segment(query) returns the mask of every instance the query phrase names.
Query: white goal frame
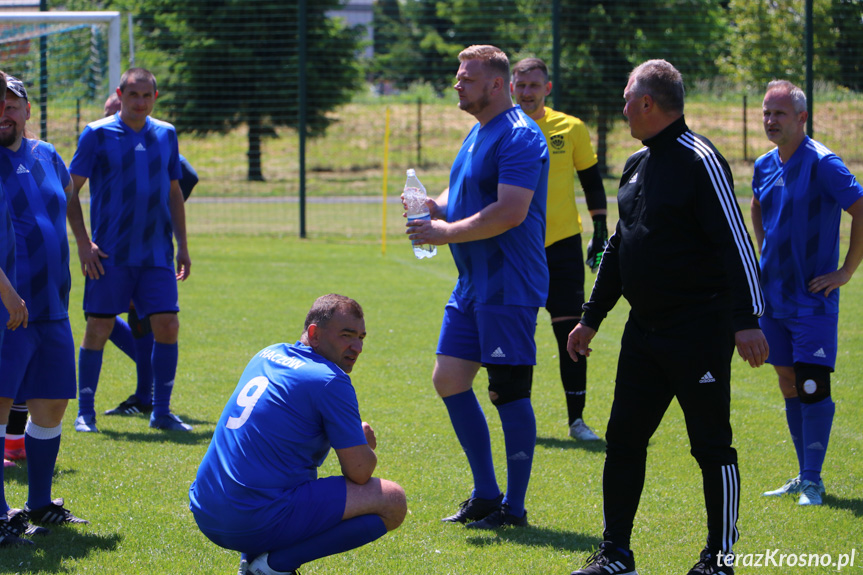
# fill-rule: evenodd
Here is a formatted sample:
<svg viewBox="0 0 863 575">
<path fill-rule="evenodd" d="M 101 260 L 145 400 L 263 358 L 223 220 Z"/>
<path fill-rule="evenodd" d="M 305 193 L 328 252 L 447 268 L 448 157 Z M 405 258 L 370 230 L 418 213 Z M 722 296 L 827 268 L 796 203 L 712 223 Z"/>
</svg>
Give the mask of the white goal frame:
<svg viewBox="0 0 863 575">
<path fill-rule="evenodd" d="M 119 86 L 121 74 L 121 46 L 120 42 L 121 28 L 120 11 L 37 11 L 21 12 L 0 12 L 0 20 L 5 24 L 21 23 L 50 24 L 108 24 L 108 43 L 109 85 L 112 89 Z"/>
</svg>

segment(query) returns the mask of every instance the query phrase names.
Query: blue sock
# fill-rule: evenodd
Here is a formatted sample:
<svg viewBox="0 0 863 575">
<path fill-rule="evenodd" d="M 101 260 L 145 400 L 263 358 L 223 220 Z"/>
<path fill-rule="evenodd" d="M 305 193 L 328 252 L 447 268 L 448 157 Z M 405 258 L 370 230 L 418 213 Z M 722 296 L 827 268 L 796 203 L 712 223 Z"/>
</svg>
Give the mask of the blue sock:
<svg viewBox="0 0 863 575">
<path fill-rule="evenodd" d="M 368 514 L 345 520 L 329 530 L 299 542 L 287 548 L 269 552 L 268 563 L 271 568 L 278 571 L 291 571 L 308 562 L 347 551 L 369 543 L 383 536 L 387 531 L 382 519 L 378 515 Z"/>
<path fill-rule="evenodd" d="M 9 508 L 5 498 L 4 479 L 4 469 L 0 466 L 0 511 L 4 516 L 9 512 Z M 7 424 L 2 424 L 0 427 L 0 446 L 5 445 L 6 431 Z"/>
<path fill-rule="evenodd" d="M 27 466 L 29 491 L 27 504 L 30 509 L 37 509 L 51 504 L 51 489 L 54 471 L 61 440 L 61 425 L 51 428 L 40 427 L 29 420 L 27 426 L 25 436 L 25 448 L 27 452 Z"/>
<path fill-rule="evenodd" d="M 454 430 L 467 457 L 474 478 L 474 490 L 472 496 L 484 499 L 492 499 L 497 497 L 500 493 L 495 474 L 488 425 L 482 409 L 472 389 L 464 392 L 443 398 L 449 414 Z"/>
<path fill-rule="evenodd" d="M 513 515 L 520 517 L 524 515 L 524 504 L 530 476 L 536 441 L 536 422 L 530 399 L 526 398 L 502 405 L 497 407 L 500 417 L 504 434 L 507 462 L 507 490 L 504 500 Z"/>
<path fill-rule="evenodd" d="M 136 361 L 137 377 L 137 385 L 135 394 L 142 403 L 149 405 L 153 403 L 153 377 L 152 356 L 154 341 L 153 333 L 150 333 L 142 337 L 135 339 L 136 358 L 140 358 Z"/>
<path fill-rule="evenodd" d="M 113 329 L 109 337 L 110 341 L 134 361 L 136 360 L 134 340 L 131 329 L 127 322 L 120 317 L 116 316 Z"/>
<path fill-rule="evenodd" d="M 801 472 L 804 467 L 803 436 L 803 425 L 801 411 L 801 403 L 799 397 L 785 398 L 785 404 L 786 418 L 790 434 L 797 455 L 798 463 L 798 468 Z"/>
<path fill-rule="evenodd" d="M 804 453 L 804 465 L 801 471 L 801 479 L 817 482 L 821 479 L 821 472 L 827 449 L 835 411 L 835 405 L 832 398 L 828 397 L 814 404 L 801 403 Z"/>
<path fill-rule="evenodd" d="M 79 351 L 79 398 L 78 415 L 90 415 L 95 416 L 95 395 L 97 388 L 102 364 L 103 350 L 89 350 L 82 347 Z"/>
<path fill-rule="evenodd" d="M 171 396 L 173 388 L 178 359 L 178 345 L 155 342 L 153 346 L 152 361 L 154 380 L 153 411 L 151 416 L 155 418 L 169 413 Z"/>
</svg>

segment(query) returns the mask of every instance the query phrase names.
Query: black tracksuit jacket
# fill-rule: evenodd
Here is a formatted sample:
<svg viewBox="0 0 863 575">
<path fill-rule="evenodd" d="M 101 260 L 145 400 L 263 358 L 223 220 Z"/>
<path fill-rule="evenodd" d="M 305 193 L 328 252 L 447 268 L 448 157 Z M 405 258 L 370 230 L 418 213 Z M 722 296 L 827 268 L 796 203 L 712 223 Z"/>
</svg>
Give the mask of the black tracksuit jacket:
<svg viewBox="0 0 863 575">
<path fill-rule="evenodd" d="M 734 332 L 758 327 L 757 319 L 765 310 L 756 256 L 734 193 L 732 175 L 727 162 L 707 139 L 691 132 L 682 116 L 655 136 L 642 142 L 646 146 L 627 159 L 618 192 L 619 221 L 605 251 L 590 299 L 584 306 L 582 323 L 596 330 L 622 294 L 631 305 L 631 318 L 647 331 L 675 329 L 698 320 L 700 316 L 731 314 Z"/>
</svg>

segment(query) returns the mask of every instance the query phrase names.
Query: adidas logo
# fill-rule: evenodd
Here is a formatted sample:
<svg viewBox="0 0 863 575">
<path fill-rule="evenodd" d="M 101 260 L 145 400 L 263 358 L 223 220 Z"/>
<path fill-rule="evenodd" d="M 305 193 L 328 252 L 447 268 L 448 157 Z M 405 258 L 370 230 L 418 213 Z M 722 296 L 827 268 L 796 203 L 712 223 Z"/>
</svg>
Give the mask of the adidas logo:
<svg viewBox="0 0 863 575">
<path fill-rule="evenodd" d="M 785 186 L 784 179 L 780 176 L 776 182 L 775 185 L 777 187 L 783 187 Z"/>
<path fill-rule="evenodd" d="M 824 348 L 820 348 L 815 352 L 813 354 L 814 357 L 822 358 L 826 358 L 826 354 L 823 349 Z"/>
<path fill-rule="evenodd" d="M 142 145 L 144 144 L 139 143 L 135 148 L 135 151 L 146 151 L 146 148 Z"/>
<path fill-rule="evenodd" d="M 509 460 L 514 461 L 525 461 L 530 459 L 530 455 L 529 457 L 524 451 L 520 451 L 508 457 Z"/>
<path fill-rule="evenodd" d="M 636 182 L 637 180 L 638 174 L 637 172 L 629 179 L 628 183 L 632 184 Z"/>
<path fill-rule="evenodd" d="M 89 394 L 93 394 L 94 392 L 92 388 L 86 387 L 88 388 L 84 388 L 79 391 L 79 395 Z"/>
<path fill-rule="evenodd" d="M 711 372 L 707 371 L 702 377 L 699 381 L 699 383 L 711 383 L 716 381 L 716 379 L 712 376 Z"/>
<path fill-rule="evenodd" d="M 474 144 L 472 143 L 469 148 L 468 151 L 468 153 L 472 153 L 474 148 Z"/>
<path fill-rule="evenodd" d="M 616 561 L 603 567 L 604 570 L 611 575 L 628 571 L 628 569 L 625 564 L 621 561 Z"/>
<path fill-rule="evenodd" d="M 500 347 L 498 347 L 492 352 L 491 357 L 498 358 L 504 358 L 507 356 L 506 355 Z"/>
<path fill-rule="evenodd" d="M 16 174 L 24 174 L 29 173 L 29 171 L 23 164 L 19 164 L 19 165 L 16 171 Z"/>
</svg>

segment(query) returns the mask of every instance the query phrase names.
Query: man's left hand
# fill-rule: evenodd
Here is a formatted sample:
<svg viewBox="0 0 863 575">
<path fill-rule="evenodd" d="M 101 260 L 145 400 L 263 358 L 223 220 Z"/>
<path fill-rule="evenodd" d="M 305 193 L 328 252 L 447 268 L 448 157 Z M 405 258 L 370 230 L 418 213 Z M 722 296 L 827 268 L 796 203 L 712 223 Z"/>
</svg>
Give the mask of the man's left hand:
<svg viewBox="0 0 863 575">
<path fill-rule="evenodd" d="M 748 361 L 751 367 L 759 367 L 765 363 L 769 354 L 769 347 L 766 339 L 761 329 L 745 329 L 735 333 L 735 342 L 738 352 L 742 359 Z"/>
<path fill-rule="evenodd" d="M 588 244 L 586 263 L 590 268 L 593 273 L 597 272 L 605 249 L 607 245 L 608 235 L 606 219 L 606 215 L 602 214 L 593 217 L 594 234 Z"/>
<path fill-rule="evenodd" d="M 823 291 L 826 298 L 832 291 L 847 283 L 852 277 L 841 268 L 839 270 L 813 278 L 808 284 L 808 288 L 811 293 L 817 293 Z"/>
</svg>

